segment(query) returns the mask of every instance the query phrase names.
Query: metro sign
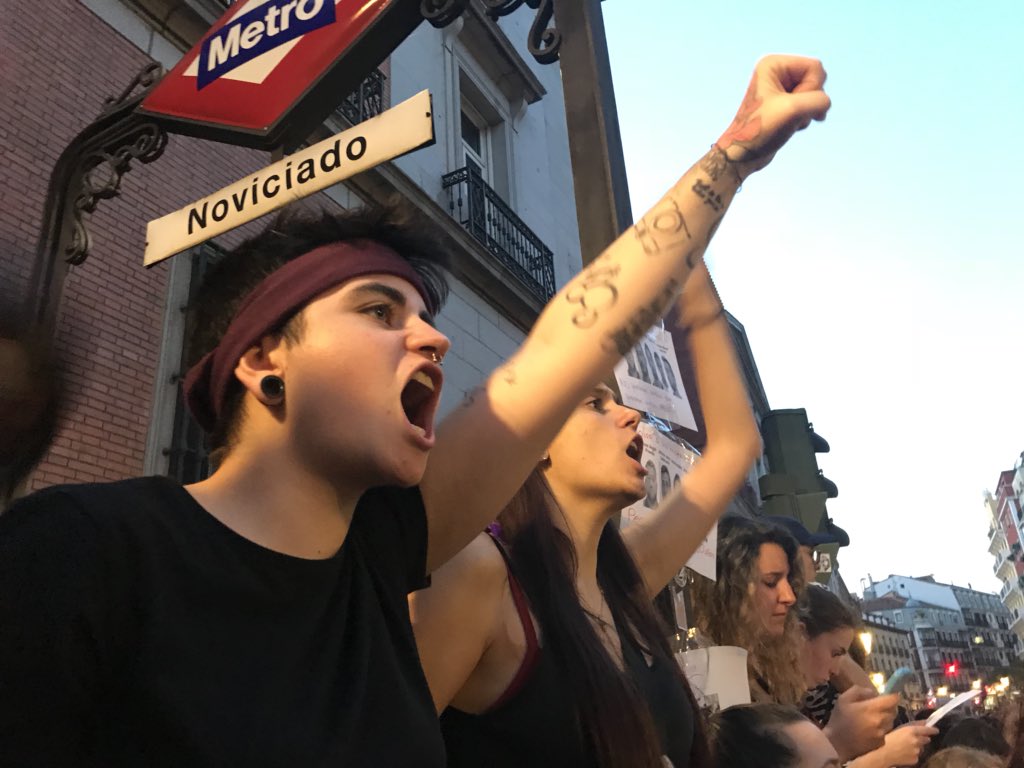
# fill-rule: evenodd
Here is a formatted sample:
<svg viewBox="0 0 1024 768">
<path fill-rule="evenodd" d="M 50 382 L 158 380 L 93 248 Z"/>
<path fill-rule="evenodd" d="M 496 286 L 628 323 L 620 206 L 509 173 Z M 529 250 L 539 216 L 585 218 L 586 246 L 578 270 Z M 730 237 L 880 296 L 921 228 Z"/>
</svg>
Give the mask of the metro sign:
<svg viewBox="0 0 1024 768">
<path fill-rule="evenodd" d="M 139 110 L 166 123 L 169 131 L 266 150 L 287 142 L 302 142 L 421 22 L 419 0 L 238 0 L 145 98 Z"/>
</svg>

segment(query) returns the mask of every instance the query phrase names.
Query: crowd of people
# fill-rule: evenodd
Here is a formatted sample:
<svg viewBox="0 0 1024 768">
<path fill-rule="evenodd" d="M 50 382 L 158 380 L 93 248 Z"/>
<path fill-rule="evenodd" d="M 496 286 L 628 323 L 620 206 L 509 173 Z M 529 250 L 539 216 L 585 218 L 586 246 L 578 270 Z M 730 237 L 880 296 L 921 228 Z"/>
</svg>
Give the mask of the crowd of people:
<svg viewBox="0 0 1024 768">
<path fill-rule="evenodd" d="M 733 768 L 760 768 L 764 766 L 777 766 L 781 768 L 831 768 L 841 766 L 916 766 L 920 768 L 1020 768 L 1024 763 L 1024 746 L 1016 728 L 1021 708 L 1019 702 L 1013 702 L 994 714 L 955 713 L 940 721 L 938 728 L 925 728 L 912 722 L 895 728 L 886 735 L 882 746 L 850 761 L 843 761 L 835 745 L 821 729 L 796 707 L 773 703 L 733 706 L 711 717 L 710 730 L 715 759 L 712 765 Z M 919 712 L 922 719 L 932 713 L 931 708 Z"/>
<path fill-rule="evenodd" d="M 934 728 L 925 722 L 935 709 L 907 710 L 898 693 L 878 694 L 862 666 L 864 657 L 857 638 L 860 616 L 838 597 L 813 581 L 814 571 L 805 542 L 813 543 L 813 537 L 797 520 L 726 518 L 720 523 L 717 581 L 698 580 L 694 597 L 697 629 L 715 643 L 739 646 L 747 651 L 751 704 L 727 709 L 711 717 L 711 738 L 717 766 L 739 768 L 767 765 L 788 767 L 845 765 L 857 768 L 887 768 L 893 766 L 1015 766 L 1024 764 L 1024 741 L 1017 738 L 1017 701 L 993 714 L 977 714 L 972 706 L 944 717 Z"/>
<path fill-rule="evenodd" d="M 721 302 L 702 257 L 740 184 L 830 106 L 819 61 L 774 55 L 759 62 L 737 117 L 715 144 L 644 217 L 553 297 L 519 351 L 434 429 L 449 342 L 432 323 L 444 302 L 446 253 L 405 210 L 389 206 L 315 215 L 287 212 L 213 267 L 190 314 L 191 365 L 183 384 L 189 409 L 209 436 L 213 473 L 190 487 L 156 477 L 20 492 L 56 427 L 60 389 L 54 360 L 29 335 L 0 334 L 0 425 L 5 433 L 0 524 L 0 764 L 14 766 L 593 766 L 622 768 L 788 766 L 986 765 L 970 755 L 987 750 L 998 765 L 1014 765 L 1017 736 L 986 718 L 963 719 L 944 730 L 898 720 L 897 697 L 877 695 L 848 655 L 857 618 L 813 581 L 812 539 L 794 529 L 736 517 L 719 524 L 718 579 L 699 581 L 693 595 L 695 624 L 713 643 L 746 649 L 752 702 L 705 718 L 653 602 L 723 515 L 761 449 Z M 686 333 L 708 438 L 702 458 L 648 515 L 620 532 L 617 511 L 646 496 L 639 412 L 623 405 L 603 380 L 668 310 Z M 640 347 L 640 373 L 663 366 Z"/>
</svg>

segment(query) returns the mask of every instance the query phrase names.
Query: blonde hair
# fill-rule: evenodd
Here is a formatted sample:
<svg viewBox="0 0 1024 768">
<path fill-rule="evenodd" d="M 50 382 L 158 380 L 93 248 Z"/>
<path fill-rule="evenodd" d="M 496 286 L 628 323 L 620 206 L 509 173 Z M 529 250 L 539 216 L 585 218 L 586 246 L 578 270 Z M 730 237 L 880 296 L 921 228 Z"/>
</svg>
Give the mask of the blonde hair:
<svg viewBox="0 0 1024 768">
<path fill-rule="evenodd" d="M 1005 764 L 1004 759 L 990 753 L 975 749 L 957 746 L 942 749 L 934 754 L 925 764 L 924 768 L 1002 768 Z"/>
<path fill-rule="evenodd" d="M 796 596 L 802 593 L 804 585 L 798 560 L 798 545 L 788 532 L 778 527 L 750 519 L 731 517 L 722 520 L 719 526 L 716 582 L 698 576 L 692 589 L 695 626 L 717 644 L 742 647 L 748 651 L 748 672 L 753 700 L 795 705 L 801 702 L 807 690 L 798 653 L 801 646 L 801 634 L 795 609 L 788 612 L 781 636 L 769 636 L 759 618 L 753 601 L 758 579 L 757 564 L 762 544 L 776 544 L 785 551 L 789 566 L 789 582 Z"/>
</svg>

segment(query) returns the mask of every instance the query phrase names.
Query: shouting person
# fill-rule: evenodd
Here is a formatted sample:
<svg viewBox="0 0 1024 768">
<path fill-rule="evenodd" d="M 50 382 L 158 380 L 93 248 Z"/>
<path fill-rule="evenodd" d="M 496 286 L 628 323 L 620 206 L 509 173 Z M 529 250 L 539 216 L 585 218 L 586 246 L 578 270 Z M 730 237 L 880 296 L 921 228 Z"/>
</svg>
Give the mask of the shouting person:
<svg viewBox="0 0 1024 768">
<path fill-rule="evenodd" d="M 49 489 L 18 501 L 0 520 L 0 765 L 440 766 L 445 750 L 413 640 L 406 597 L 475 536 L 513 496 L 578 403 L 676 299 L 743 178 L 766 165 L 792 134 L 828 111 L 822 66 L 814 60 L 775 56 L 760 61 L 737 120 L 705 157 L 638 223 L 552 298 L 521 348 L 435 430 L 434 421 L 448 340 L 432 326 L 446 290 L 437 266 L 444 254 L 417 228 L 382 210 L 278 221 L 225 257 L 208 277 L 192 325 L 193 366 L 184 381 L 190 408 L 211 437 L 217 467 L 208 479 L 185 488 L 161 477 Z"/>
</svg>

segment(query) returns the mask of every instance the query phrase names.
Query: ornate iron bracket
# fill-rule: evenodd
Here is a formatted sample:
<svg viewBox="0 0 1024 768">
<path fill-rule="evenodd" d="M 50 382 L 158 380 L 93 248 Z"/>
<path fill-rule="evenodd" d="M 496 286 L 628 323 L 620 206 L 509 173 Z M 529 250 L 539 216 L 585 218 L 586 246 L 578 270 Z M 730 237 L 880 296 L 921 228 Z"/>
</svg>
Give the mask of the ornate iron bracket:
<svg viewBox="0 0 1024 768">
<path fill-rule="evenodd" d="M 88 257 L 91 244 L 86 215 L 94 212 L 100 201 L 118 196 L 123 175 L 130 170 L 133 162 L 151 163 L 162 155 L 167 143 L 167 134 L 157 123 L 138 114 L 135 109 L 164 73 L 159 64 L 150 64 L 142 70 L 118 96 L 107 99 L 99 116 L 72 140 L 61 155 L 50 176 L 40 238 L 37 248 L 26 312 L 32 324 L 50 326 L 55 318 L 67 265 L 81 265 Z"/>
<path fill-rule="evenodd" d="M 537 12 L 528 37 L 528 50 L 540 64 L 550 64 L 558 60 L 562 39 L 561 33 L 555 28 L 550 26 L 554 12 L 554 0 L 480 0 L 488 14 L 494 19 L 511 14 L 524 4 Z M 468 8 L 470 0 L 421 0 L 421 14 L 434 26 L 441 29 L 453 22 Z"/>
<path fill-rule="evenodd" d="M 72 231 L 70 242 L 66 244 L 61 254 L 68 264 L 77 266 L 85 262 L 91 248 L 91 239 L 84 214 L 93 213 L 101 200 L 111 199 L 120 195 L 120 186 L 123 175 L 129 171 L 133 160 L 147 165 L 161 156 L 167 143 L 167 134 L 153 122 L 128 121 L 102 145 L 82 157 L 76 175 L 79 179 L 80 187 L 70 211 Z"/>
</svg>

